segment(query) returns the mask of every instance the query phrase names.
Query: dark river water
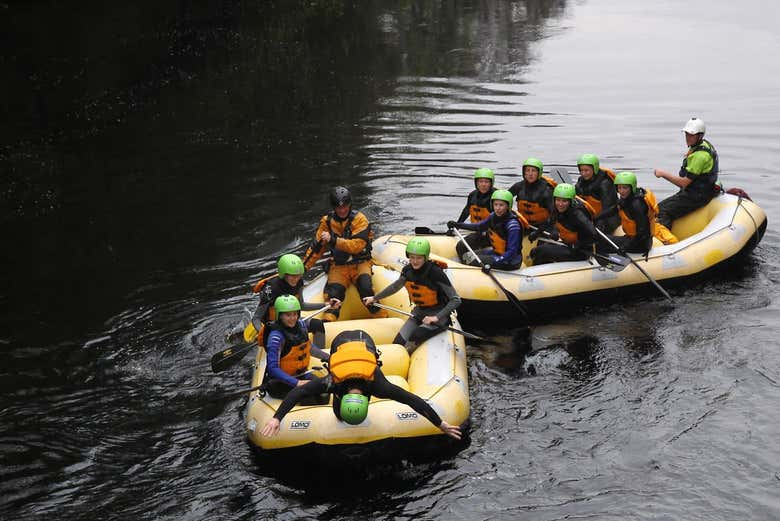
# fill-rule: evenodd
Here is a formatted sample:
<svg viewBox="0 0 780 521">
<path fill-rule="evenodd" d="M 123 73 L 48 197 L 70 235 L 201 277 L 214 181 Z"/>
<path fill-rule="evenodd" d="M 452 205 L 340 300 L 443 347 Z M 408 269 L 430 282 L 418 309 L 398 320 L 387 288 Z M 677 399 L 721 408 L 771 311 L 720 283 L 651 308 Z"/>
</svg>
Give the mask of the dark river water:
<svg viewBox="0 0 780 521">
<path fill-rule="evenodd" d="M 0 2 L 3 80 L 0 84 L 0 227 L 3 236 L 0 305 L 0 519 L 535 519 L 780 519 L 780 363 L 777 291 L 780 281 L 777 187 L 780 117 L 779 6 L 770 2 L 598 0 L 519 1 L 93 2 Z M 693 115 L 703 118 L 719 152 L 724 185 L 743 187 L 768 214 L 769 227 L 760 246 L 732 270 L 702 284 L 673 291 L 673 307 L 654 297 L 593 307 L 533 327 L 532 347 L 547 348 L 525 361 L 512 340 L 514 324 L 474 324 L 503 345 L 470 348 L 471 440 L 459 453 L 437 460 L 382 469 L 351 469 L 322 475 L 309 462 L 297 462 L 283 475 L 262 465 L 245 442 L 241 398 L 219 400 L 219 395 L 248 385 L 251 361 L 216 376 L 209 368 L 210 355 L 223 348 L 223 333 L 256 304 L 249 285 L 273 268 L 277 255 L 303 246 L 326 207 L 325 193 L 335 183 L 351 187 L 357 205 L 374 218 L 380 232 L 409 233 L 416 224 L 438 228 L 459 214 L 476 167 L 493 167 L 501 187 L 516 181 L 524 158 L 536 156 L 549 165 L 571 165 L 581 153 L 594 152 L 612 169 L 632 169 L 661 198 L 673 193 L 671 184 L 652 176 L 653 167 L 675 170 L 685 149 L 680 127 Z M 538 369 L 534 377 L 522 370 L 529 361 Z"/>
</svg>

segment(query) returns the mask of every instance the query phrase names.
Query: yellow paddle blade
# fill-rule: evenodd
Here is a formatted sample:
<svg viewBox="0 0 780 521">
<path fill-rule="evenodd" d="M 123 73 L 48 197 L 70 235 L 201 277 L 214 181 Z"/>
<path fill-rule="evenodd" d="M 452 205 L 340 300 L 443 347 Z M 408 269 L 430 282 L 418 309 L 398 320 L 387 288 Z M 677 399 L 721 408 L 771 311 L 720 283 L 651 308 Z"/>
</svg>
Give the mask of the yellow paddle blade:
<svg viewBox="0 0 780 521">
<path fill-rule="evenodd" d="M 251 322 L 244 329 L 243 335 L 245 342 L 250 343 L 255 341 L 258 335 L 258 331 L 255 328 Z"/>
</svg>

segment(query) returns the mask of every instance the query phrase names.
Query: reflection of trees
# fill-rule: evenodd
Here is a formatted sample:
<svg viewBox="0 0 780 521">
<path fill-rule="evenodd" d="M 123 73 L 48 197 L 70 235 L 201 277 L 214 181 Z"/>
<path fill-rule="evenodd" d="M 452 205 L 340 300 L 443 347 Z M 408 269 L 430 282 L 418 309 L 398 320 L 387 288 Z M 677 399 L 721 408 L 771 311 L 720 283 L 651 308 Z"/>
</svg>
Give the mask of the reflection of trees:
<svg viewBox="0 0 780 521">
<path fill-rule="evenodd" d="M 88 2 L 75 9 L 68 3 L 9 3 L 0 19 L 5 49 L 2 59 L 6 76 L 0 86 L 0 171 L 0 222 L 7 241 L 36 261 L 27 278 L 17 276 L 18 292 L 24 296 L 27 286 L 56 281 L 55 294 L 83 296 L 86 291 L 79 281 L 94 280 L 92 287 L 112 290 L 102 280 L 133 286 L 132 275 L 160 269 L 177 271 L 182 263 L 197 263 L 221 241 L 239 243 L 230 215 L 258 224 L 278 217 L 278 204 L 292 193 L 309 203 L 317 198 L 323 184 L 352 181 L 359 171 L 365 129 L 358 124 L 394 86 L 398 74 L 498 76 L 506 65 L 527 63 L 527 40 L 536 38 L 545 18 L 559 11 L 564 0 L 515 2 L 487 1 L 397 2 L 352 0 L 261 2 Z M 289 218 L 304 222 L 315 209 L 305 208 Z M 248 198 L 263 193 L 262 204 Z"/>
<path fill-rule="evenodd" d="M 542 36 L 541 30 L 549 17 L 560 15 L 567 0 L 534 0 L 506 2 L 482 0 L 476 1 L 411 2 L 398 9 L 386 8 L 380 20 L 380 27 L 385 32 L 387 41 L 397 46 L 403 56 L 403 75 L 476 77 L 484 79 L 499 79 L 530 63 L 529 44 Z"/>
</svg>

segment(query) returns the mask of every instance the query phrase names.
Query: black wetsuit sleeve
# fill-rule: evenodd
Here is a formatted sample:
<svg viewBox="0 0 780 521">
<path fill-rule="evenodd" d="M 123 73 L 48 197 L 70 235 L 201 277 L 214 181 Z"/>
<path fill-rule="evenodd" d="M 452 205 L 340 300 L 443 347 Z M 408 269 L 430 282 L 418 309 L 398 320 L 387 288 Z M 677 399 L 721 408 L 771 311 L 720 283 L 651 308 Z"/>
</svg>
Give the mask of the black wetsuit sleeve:
<svg viewBox="0 0 780 521">
<path fill-rule="evenodd" d="M 467 200 L 467 202 L 460 215 L 457 220 L 457 222 L 463 222 L 469 217 L 470 213 L 470 201 Z"/>
<path fill-rule="evenodd" d="M 389 382 L 377 367 L 374 374 L 374 379 L 371 383 L 371 394 L 379 398 L 387 398 L 407 405 L 430 421 L 437 429 L 443 421 L 433 408 L 424 400 L 418 396 L 404 389 Z"/>
<path fill-rule="evenodd" d="M 316 378 L 310 381 L 306 385 L 296 387 L 291 390 L 284 399 L 274 415 L 275 418 L 281 421 L 286 414 L 298 403 L 305 398 L 322 394 L 328 392 L 330 381 L 330 376 L 323 378 Z"/>
<path fill-rule="evenodd" d="M 618 213 L 618 206 L 616 205 L 614 206 L 608 207 L 602 210 L 595 218 L 595 220 L 605 219 L 610 217 Z"/>
<path fill-rule="evenodd" d="M 595 241 L 596 233 L 597 233 L 594 225 L 589 218 L 585 216 L 586 211 L 583 209 L 582 211 L 578 211 L 574 216 L 574 220 L 578 223 L 576 227 L 578 234 L 578 238 L 577 242 L 574 246 L 575 249 L 586 249 L 592 247 Z"/>
<path fill-rule="evenodd" d="M 259 331 L 264 322 L 264 319 L 267 315 L 269 309 L 272 304 L 275 297 L 275 293 L 270 283 L 267 283 L 260 293 L 260 300 L 251 320 L 254 328 Z"/>
<path fill-rule="evenodd" d="M 451 314 L 461 303 L 461 299 L 454 288 L 446 277 L 446 274 L 442 274 L 445 280 L 437 282 L 438 286 L 446 296 L 448 300 L 446 304 L 436 315 L 440 322 L 438 323 L 445 324 Z"/>
<path fill-rule="evenodd" d="M 386 287 L 381 291 L 375 295 L 375 300 L 380 300 L 393 294 L 400 290 L 404 285 L 407 279 L 401 274 L 398 279 Z"/>
<path fill-rule="evenodd" d="M 601 189 L 602 193 L 600 199 L 602 205 L 602 209 L 604 210 L 612 208 L 616 208 L 618 202 L 617 199 L 617 193 L 614 185 L 612 181 L 609 177 L 606 177 L 601 180 Z"/>
<path fill-rule="evenodd" d="M 625 249 L 632 251 L 645 248 L 650 234 L 650 224 L 647 215 L 647 206 L 643 199 L 635 196 L 631 202 L 630 214 L 636 225 L 636 235 L 626 244 Z"/>
</svg>

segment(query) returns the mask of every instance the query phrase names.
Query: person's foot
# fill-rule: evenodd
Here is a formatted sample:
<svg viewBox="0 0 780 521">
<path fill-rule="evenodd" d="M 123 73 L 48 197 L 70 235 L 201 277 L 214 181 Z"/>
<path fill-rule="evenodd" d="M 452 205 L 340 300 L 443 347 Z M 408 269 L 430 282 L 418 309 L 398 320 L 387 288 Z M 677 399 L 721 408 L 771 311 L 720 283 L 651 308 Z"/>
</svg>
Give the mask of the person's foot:
<svg viewBox="0 0 780 521">
<path fill-rule="evenodd" d="M 463 259 L 463 263 L 469 265 L 479 264 L 478 260 L 479 260 L 477 256 L 473 253 L 470 251 L 468 251 L 463 254 L 462 259 Z"/>
</svg>

